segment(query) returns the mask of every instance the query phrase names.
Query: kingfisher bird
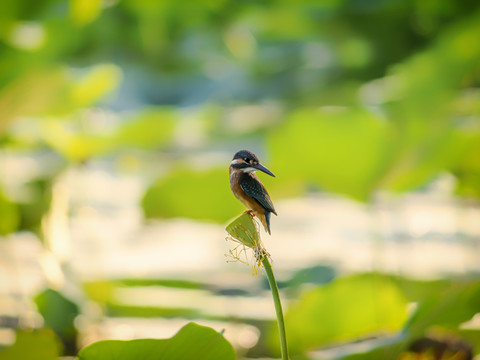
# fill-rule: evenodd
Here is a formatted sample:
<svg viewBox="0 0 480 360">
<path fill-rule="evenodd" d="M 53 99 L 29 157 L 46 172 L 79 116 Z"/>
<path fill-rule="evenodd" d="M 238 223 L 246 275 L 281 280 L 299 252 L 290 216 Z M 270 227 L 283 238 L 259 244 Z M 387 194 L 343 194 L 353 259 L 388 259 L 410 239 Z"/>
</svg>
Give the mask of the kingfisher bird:
<svg viewBox="0 0 480 360">
<path fill-rule="evenodd" d="M 229 168 L 230 180 L 230 186 L 233 193 L 238 200 L 249 210 L 247 211 L 252 217 L 257 216 L 267 232 L 271 235 L 270 226 L 270 219 L 271 213 L 277 214 L 266 188 L 256 175 L 255 172 L 259 170 L 275 178 L 273 173 L 261 164 L 255 154 L 247 150 L 240 150 L 234 156 Z"/>
</svg>

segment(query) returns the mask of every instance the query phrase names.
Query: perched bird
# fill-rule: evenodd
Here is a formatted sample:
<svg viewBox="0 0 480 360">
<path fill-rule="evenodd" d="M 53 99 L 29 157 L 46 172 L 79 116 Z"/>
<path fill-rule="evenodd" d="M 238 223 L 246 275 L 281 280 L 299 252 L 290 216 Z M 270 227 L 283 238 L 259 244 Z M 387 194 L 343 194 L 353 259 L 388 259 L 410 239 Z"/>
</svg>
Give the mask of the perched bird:
<svg viewBox="0 0 480 360">
<path fill-rule="evenodd" d="M 270 217 L 271 213 L 277 214 L 269 195 L 265 187 L 256 175 L 255 172 L 259 170 L 271 176 L 276 177 L 273 173 L 265 167 L 261 165 L 256 155 L 247 150 L 241 150 L 235 154 L 229 168 L 230 180 L 230 186 L 233 193 L 237 199 L 241 201 L 243 205 L 247 208 L 250 215 L 258 217 L 267 232 L 271 235 L 270 226 Z"/>
</svg>

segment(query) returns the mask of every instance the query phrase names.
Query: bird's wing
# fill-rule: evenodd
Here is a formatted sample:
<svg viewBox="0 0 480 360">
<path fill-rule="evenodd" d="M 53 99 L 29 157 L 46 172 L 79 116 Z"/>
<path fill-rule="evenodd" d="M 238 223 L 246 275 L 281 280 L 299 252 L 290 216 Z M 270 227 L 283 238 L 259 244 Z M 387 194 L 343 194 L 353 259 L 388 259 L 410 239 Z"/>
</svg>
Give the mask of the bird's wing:
<svg viewBox="0 0 480 360">
<path fill-rule="evenodd" d="M 263 207 L 270 212 L 276 213 L 272 202 L 269 196 L 267 191 L 262 183 L 258 180 L 248 174 L 246 174 L 240 178 L 240 184 L 246 194 L 254 199 Z"/>
</svg>

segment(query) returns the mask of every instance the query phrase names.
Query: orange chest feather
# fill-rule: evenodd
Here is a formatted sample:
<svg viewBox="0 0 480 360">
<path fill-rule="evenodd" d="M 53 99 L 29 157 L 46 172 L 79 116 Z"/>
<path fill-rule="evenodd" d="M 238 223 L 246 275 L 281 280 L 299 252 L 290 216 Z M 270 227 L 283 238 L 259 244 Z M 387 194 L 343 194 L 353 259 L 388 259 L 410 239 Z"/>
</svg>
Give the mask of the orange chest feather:
<svg viewBox="0 0 480 360">
<path fill-rule="evenodd" d="M 241 171 L 235 171 L 230 170 L 230 186 L 233 193 L 237 199 L 241 201 L 243 205 L 249 209 L 255 210 L 260 207 L 257 201 L 246 194 L 240 184 L 240 177 L 245 174 Z"/>
</svg>

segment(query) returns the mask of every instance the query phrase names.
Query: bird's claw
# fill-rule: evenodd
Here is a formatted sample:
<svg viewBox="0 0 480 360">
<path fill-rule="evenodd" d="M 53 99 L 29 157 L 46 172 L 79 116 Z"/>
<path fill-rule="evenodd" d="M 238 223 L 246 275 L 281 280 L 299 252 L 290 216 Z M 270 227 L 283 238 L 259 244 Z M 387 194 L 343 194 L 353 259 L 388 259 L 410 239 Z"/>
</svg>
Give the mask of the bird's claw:
<svg viewBox="0 0 480 360">
<path fill-rule="evenodd" d="M 255 216 L 255 214 L 253 210 L 248 210 L 244 211 L 244 213 L 248 213 L 253 219 Z"/>
</svg>

